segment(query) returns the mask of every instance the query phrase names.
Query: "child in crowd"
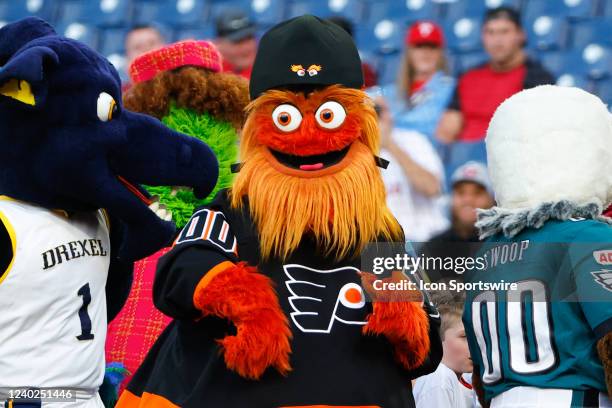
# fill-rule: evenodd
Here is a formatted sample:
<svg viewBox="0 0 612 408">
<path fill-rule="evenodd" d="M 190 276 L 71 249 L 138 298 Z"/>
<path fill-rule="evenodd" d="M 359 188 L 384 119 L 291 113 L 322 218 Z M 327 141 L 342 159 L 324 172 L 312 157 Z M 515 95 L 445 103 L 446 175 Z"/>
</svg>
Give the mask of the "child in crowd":
<svg viewBox="0 0 612 408">
<path fill-rule="evenodd" d="M 417 408 L 464 408 L 472 406 L 467 404 L 468 400 L 465 395 L 464 386 L 460 381 L 463 373 L 472 373 L 472 362 L 462 320 L 462 316 L 465 294 L 461 292 L 445 291 L 439 291 L 431 293 L 433 303 L 437 306 L 442 320 L 440 331 L 443 344 L 443 355 L 442 360 L 435 372 L 417 379 L 413 389 L 413 393 Z"/>
</svg>

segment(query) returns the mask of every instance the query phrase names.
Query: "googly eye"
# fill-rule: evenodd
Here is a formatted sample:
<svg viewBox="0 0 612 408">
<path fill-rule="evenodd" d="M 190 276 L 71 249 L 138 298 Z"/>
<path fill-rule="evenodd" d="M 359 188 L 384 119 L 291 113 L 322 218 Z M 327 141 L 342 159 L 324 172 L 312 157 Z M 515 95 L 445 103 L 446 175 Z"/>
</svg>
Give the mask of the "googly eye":
<svg viewBox="0 0 612 408">
<path fill-rule="evenodd" d="M 333 101 L 329 101 L 322 104 L 317 110 L 315 114 L 316 119 L 318 124 L 322 127 L 328 129 L 333 129 L 337 128 L 343 124 L 345 120 L 346 116 L 346 112 L 342 105 L 337 102 Z"/>
<path fill-rule="evenodd" d="M 317 75 L 318 73 L 318 71 L 314 69 L 310 69 L 308 72 L 309 76 L 312 76 L 310 77 Z"/>
<path fill-rule="evenodd" d="M 340 289 L 339 296 L 339 300 L 345 307 L 353 309 L 357 309 L 362 308 L 365 304 L 365 296 L 363 291 L 361 287 L 354 283 L 347 283 Z"/>
<path fill-rule="evenodd" d="M 290 132 L 296 130 L 300 125 L 302 120 L 302 116 L 299 110 L 295 106 L 288 104 L 282 104 L 277 106 L 272 113 L 272 118 L 274 123 L 278 129 L 284 132 Z"/>
<path fill-rule="evenodd" d="M 117 110 L 117 106 L 115 101 L 112 96 L 105 92 L 103 92 L 98 96 L 97 103 L 97 115 L 101 122 L 105 122 L 110 121 Z"/>
<path fill-rule="evenodd" d="M 306 72 L 304 69 L 301 69 L 297 71 L 297 75 L 301 77 L 305 76 Z"/>
</svg>

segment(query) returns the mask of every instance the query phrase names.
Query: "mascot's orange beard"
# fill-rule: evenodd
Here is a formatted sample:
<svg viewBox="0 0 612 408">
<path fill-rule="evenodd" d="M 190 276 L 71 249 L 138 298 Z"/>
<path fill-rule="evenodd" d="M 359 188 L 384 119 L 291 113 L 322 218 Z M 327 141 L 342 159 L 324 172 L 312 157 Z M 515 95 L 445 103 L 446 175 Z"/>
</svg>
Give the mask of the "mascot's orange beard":
<svg viewBox="0 0 612 408">
<path fill-rule="evenodd" d="M 341 162 L 328 168 L 313 173 L 287 168 L 276 160 L 265 146 L 256 142 L 254 133 L 255 125 L 247 120 L 242 136 L 241 156 L 244 162 L 231 190 L 231 203 L 233 208 L 240 208 L 243 203 L 242 197 L 248 196 L 250 214 L 258 230 L 262 258 L 278 257 L 285 260 L 298 246 L 305 234 L 312 235 L 325 256 L 333 256 L 337 259 L 358 255 L 367 243 L 379 240 L 404 240 L 401 228 L 386 206 L 385 188 L 374 158 L 378 140 L 378 131 L 375 114 L 370 104 L 363 104 L 370 122 L 361 126 L 361 136 L 353 142 L 347 154 Z"/>
</svg>

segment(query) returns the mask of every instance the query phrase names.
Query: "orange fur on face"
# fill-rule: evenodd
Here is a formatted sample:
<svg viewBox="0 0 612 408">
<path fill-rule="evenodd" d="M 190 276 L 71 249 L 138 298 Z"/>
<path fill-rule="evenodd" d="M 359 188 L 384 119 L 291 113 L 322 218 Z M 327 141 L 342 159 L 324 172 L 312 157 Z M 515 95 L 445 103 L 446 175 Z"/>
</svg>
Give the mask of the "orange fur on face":
<svg viewBox="0 0 612 408">
<path fill-rule="evenodd" d="M 235 180 L 231 193 L 232 207 L 241 208 L 244 196 L 248 196 L 250 212 L 259 233 L 261 254 L 264 259 L 275 256 L 284 259 L 296 249 L 305 234 L 312 234 L 324 254 L 341 258 L 358 254 L 367 243 L 381 239 L 392 240 L 403 240 L 400 227 L 386 206 L 385 190 L 379 170 L 376 166 L 374 156 L 378 151 L 378 131 L 376 115 L 371 101 L 362 91 L 334 86 L 313 93 L 308 97 L 288 91 L 269 91 L 251 103 L 247 109 L 249 114 L 241 138 L 241 158 L 243 165 Z M 307 155 L 324 153 L 343 148 L 351 144 L 349 152 L 341 162 L 319 171 L 304 171 L 288 168 L 277 162 L 269 152 L 268 147 L 287 153 Z M 342 105 L 348 114 L 344 124 L 334 131 L 324 130 L 315 125 L 314 113 L 321 104 L 332 99 Z M 292 133 L 282 133 L 273 125 L 271 112 L 281 103 L 291 103 L 303 113 L 302 125 Z"/>
<path fill-rule="evenodd" d="M 320 154 L 343 149 L 356 140 L 361 138 L 364 143 L 374 150 L 378 151 L 378 132 L 371 129 L 363 129 L 363 126 L 373 126 L 377 129 L 375 112 L 369 98 L 362 92 L 357 90 L 344 88 L 336 85 L 311 94 L 307 98 L 304 94 L 285 91 L 275 90 L 269 91 L 252 102 L 247 108 L 248 116 L 241 143 L 249 142 L 249 149 L 254 144 L 260 144 L 284 153 L 302 156 Z M 331 130 L 320 127 L 316 122 L 315 113 L 321 104 L 328 101 L 336 101 L 344 107 L 347 115 L 345 121 L 339 128 Z M 281 104 L 289 104 L 295 106 L 302 113 L 302 122 L 299 128 L 292 132 L 287 133 L 280 130 L 276 127 L 272 119 L 272 111 Z"/>
</svg>

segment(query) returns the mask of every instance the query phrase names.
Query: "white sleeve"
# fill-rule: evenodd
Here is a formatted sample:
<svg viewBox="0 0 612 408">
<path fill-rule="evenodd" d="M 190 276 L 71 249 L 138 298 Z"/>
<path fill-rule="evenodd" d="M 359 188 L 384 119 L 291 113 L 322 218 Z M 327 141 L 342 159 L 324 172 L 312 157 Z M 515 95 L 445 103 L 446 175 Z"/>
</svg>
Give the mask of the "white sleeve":
<svg viewBox="0 0 612 408">
<path fill-rule="evenodd" d="M 441 159 L 433 146 L 426 136 L 418 132 L 394 127 L 392 137 L 396 144 L 418 164 L 433 174 L 443 183 L 444 179 L 444 168 Z"/>
<path fill-rule="evenodd" d="M 440 384 L 440 387 L 429 387 L 422 390 L 415 399 L 416 408 L 434 408 L 441 407 L 439 408 L 455 407 L 456 403 L 454 400 L 454 392 L 444 384 Z"/>
</svg>

